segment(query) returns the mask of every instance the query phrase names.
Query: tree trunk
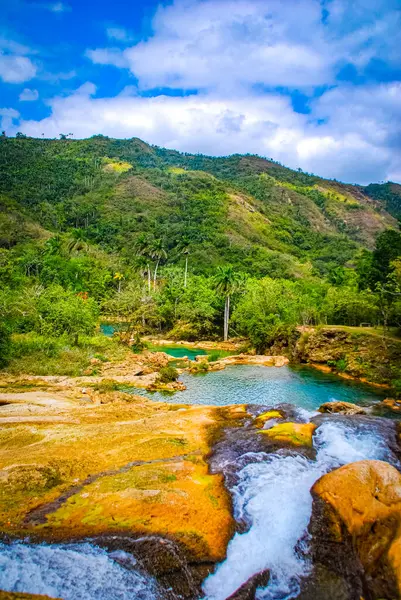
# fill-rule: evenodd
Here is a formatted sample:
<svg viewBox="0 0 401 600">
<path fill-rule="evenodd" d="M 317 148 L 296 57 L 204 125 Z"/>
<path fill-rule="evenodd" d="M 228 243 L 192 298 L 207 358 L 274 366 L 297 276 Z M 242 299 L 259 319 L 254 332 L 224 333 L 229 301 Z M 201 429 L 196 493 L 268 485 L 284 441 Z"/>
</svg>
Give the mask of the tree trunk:
<svg viewBox="0 0 401 600">
<path fill-rule="evenodd" d="M 148 263 L 147 267 L 148 275 L 148 290 L 150 294 L 151 288 L 151 273 L 150 266 Z"/>
<path fill-rule="evenodd" d="M 122 292 L 121 291 L 121 280 L 119 280 L 118 283 L 118 293 Z"/>
<path fill-rule="evenodd" d="M 155 267 L 154 274 L 153 289 L 156 290 L 156 287 L 157 273 L 160 260 L 161 259 L 158 259 Z"/>
<path fill-rule="evenodd" d="M 224 320 L 224 341 L 228 341 L 229 322 L 230 304 L 230 296 L 228 295 L 227 294 L 225 303 Z"/>
<path fill-rule="evenodd" d="M 187 282 L 188 266 L 188 256 L 186 256 L 185 265 L 184 282 L 184 288 L 188 287 L 187 286 Z"/>
</svg>

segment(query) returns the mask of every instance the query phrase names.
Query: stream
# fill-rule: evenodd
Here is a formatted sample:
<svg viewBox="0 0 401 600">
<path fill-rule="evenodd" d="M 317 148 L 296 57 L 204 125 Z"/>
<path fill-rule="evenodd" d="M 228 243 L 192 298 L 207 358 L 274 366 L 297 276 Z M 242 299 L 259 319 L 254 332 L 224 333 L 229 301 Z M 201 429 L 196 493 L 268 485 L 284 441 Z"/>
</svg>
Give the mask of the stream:
<svg viewBox="0 0 401 600">
<path fill-rule="evenodd" d="M 329 400 L 344 400 L 363 405 L 376 403 L 382 395 L 371 388 L 308 369 L 299 369 L 250 366 L 231 366 L 222 371 L 208 373 L 204 376 L 182 375 L 187 390 L 169 397 L 159 394 L 150 395 L 153 399 L 183 403 L 223 405 L 248 402 L 256 415 L 267 407 L 287 407 L 288 420 L 303 422 L 315 419 L 318 426 L 313 437 L 314 452 L 280 450 L 269 454 L 257 446 L 255 430 L 250 428 L 244 443 L 231 444 L 229 438 L 217 445 L 210 461 L 211 472 L 223 474 L 233 500 L 234 518 L 245 526 L 229 542 L 226 559 L 204 580 L 202 588 L 204 600 L 225 600 L 252 576 L 268 569 L 271 575 L 267 587 L 258 589 L 256 597 L 261 600 L 286 600 L 298 596 L 302 580 L 309 572 L 307 529 L 312 511 L 311 486 L 324 474 L 344 464 L 365 459 L 383 460 L 399 467 L 393 448 L 395 443 L 395 430 L 390 420 L 371 417 L 316 417 L 316 407 Z M 0 589 L 44 594 L 65 600 L 149 600 L 166 598 L 156 581 L 141 570 L 132 556 L 121 551 L 109 552 L 88 541 L 79 543 L 47 545 L 20 542 L 0 543 Z"/>
</svg>

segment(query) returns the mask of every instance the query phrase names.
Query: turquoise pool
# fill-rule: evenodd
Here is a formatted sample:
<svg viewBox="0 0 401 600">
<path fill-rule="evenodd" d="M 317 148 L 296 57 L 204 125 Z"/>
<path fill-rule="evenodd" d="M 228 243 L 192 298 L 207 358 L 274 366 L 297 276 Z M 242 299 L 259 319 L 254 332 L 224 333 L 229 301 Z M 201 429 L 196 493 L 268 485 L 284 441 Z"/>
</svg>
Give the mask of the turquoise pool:
<svg viewBox="0 0 401 600">
<path fill-rule="evenodd" d="M 289 403 L 308 410 L 315 410 L 324 402 L 336 400 L 341 400 L 363 405 L 368 405 L 383 398 L 384 393 L 369 386 L 347 381 L 333 375 L 322 373 L 312 368 L 304 367 L 295 368 L 287 367 L 278 368 L 249 365 L 233 365 L 222 371 L 210 372 L 204 375 L 192 375 L 185 373 L 180 376 L 180 380 L 184 382 L 187 387 L 185 391 L 169 395 L 158 392 L 152 393 L 145 390 L 134 389 L 133 393 L 138 393 L 155 400 L 186 404 L 223 405 L 249 403 L 274 406 L 283 403 Z"/>
</svg>

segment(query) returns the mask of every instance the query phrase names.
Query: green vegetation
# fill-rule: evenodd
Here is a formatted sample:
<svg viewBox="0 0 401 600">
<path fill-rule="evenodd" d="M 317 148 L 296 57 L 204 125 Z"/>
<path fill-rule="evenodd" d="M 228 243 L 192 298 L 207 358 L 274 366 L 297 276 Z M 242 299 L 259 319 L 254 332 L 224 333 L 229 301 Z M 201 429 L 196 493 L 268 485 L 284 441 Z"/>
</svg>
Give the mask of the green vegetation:
<svg viewBox="0 0 401 600">
<path fill-rule="evenodd" d="M 398 185 L 386 184 L 358 188 L 286 168 L 276 162 L 249 155 L 218 158 L 185 154 L 150 146 L 137 139 L 115 140 L 98 135 L 86 140 L 18 138 L 0 138 L 0 366 L 12 372 L 79 374 L 97 371 L 92 358 L 102 361 L 123 351 L 122 343 L 134 342 L 133 351 L 142 351 L 141 335 L 163 333 L 174 339 L 198 340 L 245 336 L 261 352 L 279 338 L 290 338 L 296 325 L 332 324 L 336 325 L 399 327 L 401 320 L 401 239 L 397 222 L 384 208 L 396 216 Z M 94 333 L 100 314 L 123 322 L 118 339 L 106 340 L 101 348 Z"/>
<path fill-rule="evenodd" d="M 158 377 L 160 382 L 165 383 L 167 383 L 172 382 L 177 380 L 179 375 L 178 370 L 171 366 L 165 366 L 167 367 L 162 367 L 159 372 L 159 376 Z"/>
</svg>

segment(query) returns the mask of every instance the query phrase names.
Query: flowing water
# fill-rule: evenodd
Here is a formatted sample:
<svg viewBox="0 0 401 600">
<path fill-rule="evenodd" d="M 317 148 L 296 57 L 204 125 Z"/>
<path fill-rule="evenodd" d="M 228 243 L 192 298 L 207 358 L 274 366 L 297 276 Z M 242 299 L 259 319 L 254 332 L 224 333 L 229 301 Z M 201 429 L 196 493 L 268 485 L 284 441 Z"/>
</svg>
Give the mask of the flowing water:
<svg viewBox="0 0 401 600">
<path fill-rule="evenodd" d="M 145 390 L 134 389 L 134 392 L 147 396 L 155 400 L 186 404 L 223 405 L 248 403 L 273 406 L 285 402 L 309 410 L 313 410 L 319 407 L 322 403 L 334 400 L 340 400 L 366 405 L 381 399 L 383 395 L 381 391 L 376 391 L 370 387 L 345 380 L 330 374 L 325 374 L 311 368 L 269 367 L 250 365 L 232 365 L 221 371 L 211 372 L 204 375 L 191 375 L 185 372 L 179 378 L 188 388 L 184 391 L 171 395 L 156 392 L 151 394 Z"/>
<path fill-rule="evenodd" d="M 205 600 L 224 600 L 256 573 L 269 569 L 270 581 L 266 588 L 258 590 L 257 597 L 263 600 L 281 600 L 296 597 L 302 579 L 310 568 L 307 551 L 308 543 L 307 529 L 312 509 L 311 487 L 320 476 L 341 465 L 363 459 L 379 459 L 398 465 L 387 433 L 394 430 L 392 423 L 384 419 L 365 417 L 333 417 L 321 421 L 314 435 L 315 460 L 302 453 L 277 452 L 270 454 L 260 448 L 252 451 L 245 449 L 234 455 L 227 444 L 227 453 L 216 451 L 211 463 L 211 472 L 234 473 L 234 477 L 226 477 L 226 482 L 233 499 L 235 519 L 247 525 L 245 533 L 236 533 L 229 544 L 226 558 L 202 584 Z M 134 558 L 123 552 L 110 553 L 90 543 L 48 545 L 14 542 L 0 545 L 0 589 L 44 594 L 66 600 L 150 600 L 161 599 L 163 595 L 154 580 L 139 569 Z M 314 417 L 315 409 L 324 402 L 335 399 L 367 404 L 377 401 L 381 397 L 368 388 L 308 369 L 272 368 L 253 366 L 232 366 L 223 371 L 209 373 L 204 376 L 182 375 L 188 390 L 174 395 L 170 400 L 179 402 L 222 405 L 240 403 L 269 406 L 292 403 L 297 409 L 294 413 L 302 422 Z M 250 436 L 258 437 L 250 425 Z M 167 400 L 164 396 L 156 395 L 157 399 Z"/>
<path fill-rule="evenodd" d="M 46 595 L 65 600 L 133 600 L 154 600 L 159 598 L 156 584 L 151 578 L 143 576 L 135 569 L 136 561 L 132 556 L 121 551 L 108 554 L 105 550 L 87 543 L 79 544 L 40 545 L 17 543 L 8 544 L 0 544 L 0 589 Z"/>
<path fill-rule="evenodd" d="M 237 484 L 231 488 L 237 520 L 245 521 L 250 526 L 246 533 L 236 534 L 229 544 L 226 559 L 206 580 L 203 587 L 206 597 L 210 600 L 225 600 L 252 576 L 266 569 L 270 569 L 270 580 L 267 587 L 258 591 L 258 599 L 275 600 L 295 597 L 299 591 L 300 579 L 308 573 L 308 559 L 298 546 L 300 541 L 307 538 L 307 529 L 312 509 L 311 488 L 317 479 L 327 472 L 344 464 L 365 459 L 384 460 L 397 465 L 397 460 L 379 431 L 375 431 L 373 420 L 367 423 L 357 418 L 348 425 L 337 421 L 323 423 L 317 430 L 314 441 L 317 452 L 316 460 L 311 460 L 302 455 L 290 455 L 257 453 L 243 454 L 238 463 Z"/>
</svg>

